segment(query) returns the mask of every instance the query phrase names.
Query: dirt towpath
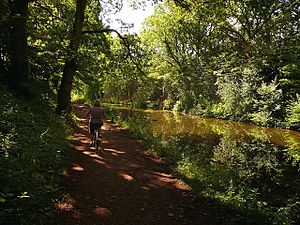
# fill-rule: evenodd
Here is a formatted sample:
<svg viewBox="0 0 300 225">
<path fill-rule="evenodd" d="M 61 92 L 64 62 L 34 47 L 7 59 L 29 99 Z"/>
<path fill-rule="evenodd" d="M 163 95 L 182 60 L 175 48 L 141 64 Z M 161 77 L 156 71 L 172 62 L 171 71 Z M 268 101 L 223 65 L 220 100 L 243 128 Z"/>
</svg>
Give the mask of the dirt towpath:
<svg viewBox="0 0 300 225">
<path fill-rule="evenodd" d="M 74 154 L 72 167 L 65 171 L 64 176 L 64 188 L 70 195 L 65 202 L 61 202 L 58 206 L 59 212 L 59 224 L 64 225 L 156 225 L 221 225 L 226 224 L 220 216 L 223 212 L 218 212 L 213 204 L 209 200 L 196 198 L 193 195 L 189 187 L 175 178 L 166 163 L 147 152 L 143 145 L 131 139 L 127 136 L 117 127 L 111 124 L 105 123 L 102 129 L 102 149 L 96 154 L 93 148 L 88 146 L 89 142 L 88 136 L 88 122 L 86 117 L 87 107 L 82 105 L 75 105 L 75 111 L 80 120 L 79 125 L 74 128 L 74 137 L 73 146 Z"/>
</svg>

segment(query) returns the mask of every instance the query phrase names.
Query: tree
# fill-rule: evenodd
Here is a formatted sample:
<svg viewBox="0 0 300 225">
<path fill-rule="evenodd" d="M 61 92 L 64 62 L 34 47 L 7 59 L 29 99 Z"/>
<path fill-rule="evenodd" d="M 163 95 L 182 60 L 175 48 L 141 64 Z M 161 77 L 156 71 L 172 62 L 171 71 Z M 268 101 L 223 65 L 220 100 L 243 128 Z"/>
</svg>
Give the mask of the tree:
<svg viewBox="0 0 300 225">
<path fill-rule="evenodd" d="M 58 91 L 57 102 L 58 100 L 56 111 L 57 113 L 61 113 L 64 110 L 68 112 L 70 111 L 70 103 L 73 80 L 76 68 L 76 62 L 78 54 L 78 50 L 81 40 L 82 36 L 82 32 L 84 21 L 84 16 L 87 0 L 76 0 L 76 9 L 75 16 L 72 33 L 70 43 L 70 47 L 69 45 L 70 51 L 68 57 L 66 60 L 63 71 L 63 74 L 60 87 Z"/>
<path fill-rule="evenodd" d="M 238 120 L 254 121 L 261 124 L 270 125 L 276 124 L 279 118 L 283 119 L 288 101 L 299 92 L 299 18 L 300 2 L 295 0 L 288 1 L 280 0 L 265 1 L 253 0 L 248 1 L 240 0 L 185 0 L 179 4 L 168 1 L 158 7 L 154 15 L 147 19 L 142 37 L 144 42 L 153 51 L 152 64 L 152 69 L 157 71 L 157 77 L 163 77 L 165 91 L 167 98 L 166 105 L 170 108 L 186 111 L 191 110 L 198 114 L 205 113 L 210 115 Z M 269 98 L 265 103 L 265 97 L 271 91 L 279 93 L 276 98 Z M 268 115 L 263 118 L 259 115 Z"/>
<path fill-rule="evenodd" d="M 7 60 L 8 56 L 9 40 L 9 34 L 8 36 L 9 30 L 9 20 L 10 22 L 9 15 L 9 4 L 7 0 L 4 0 L 0 2 L 0 27 L 2 32 L 0 34 L 0 73 L 1 75 L 7 71 L 8 64 Z"/>
<path fill-rule="evenodd" d="M 191 12 L 191 8 L 187 9 L 179 7 L 171 2 L 160 6 L 157 10 L 155 14 L 148 19 L 142 37 L 145 42 L 153 49 L 155 57 L 153 60 L 153 65 L 164 65 L 160 62 L 167 61 L 165 70 L 167 73 L 163 75 L 165 83 L 165 90 L 167 91 L 169 100 L 175 104 L 177 104 L 176 109 L 188 111 L 202 99 L 212 100 L 215 98 L 214 93 L 214 79 L 208 68 L 209 63 L 212 64 L 211 59 L 218 54 L 218 47 L 215 43 L 216 39 L 214 30 L 207 6 L 203 6 L 196 11 Z"/>
<path fill-rule="evenodd" d="M 11 26 L 10 33 L 9 49 L 10 49 L 9 53 L 10 63 L 9 70 L 9 74 L 7 75 L 7 79 L 11 87 L 15 89 L 23 89 L 25 88 L 28 92 L 28 86 L 26 89 L 26 83 L 28 83 L 29 76 L 28 65 L 28 55 L 27 30 L 28 8 L 29 0 L 13 0 L 9 2 L 9 10 L 10 14 L 6 26 Z"/>
<path fill-rule="evenodd" d="M 126 40 L 114 29 L 103 29 L 89 30 L 83 31 L 85 12 L 86 5 L 88 0 L 77 0 L 75 16 L 69 49 L 70 49 L 70 54 L 69 52 L 68 57 L 66 60 L 61 81 L 61 84 L 58 92 L 56 112 L 60 113 L 63 111 L 69 112 L 70 110 L 71 93 L 73 86 L 74 75 L 75 75 L 77 65 L 78 51 L 82 38 L 83 33 L 88 34 L 102 33 L 109 32 L 116 32 L 119 38 L 123 40 L 126 45 Z M 102 27 L 101 21 L 99 21 L 100 26 Z M 94 16 L 99 17 L 99 14 Z"/>
</svg>

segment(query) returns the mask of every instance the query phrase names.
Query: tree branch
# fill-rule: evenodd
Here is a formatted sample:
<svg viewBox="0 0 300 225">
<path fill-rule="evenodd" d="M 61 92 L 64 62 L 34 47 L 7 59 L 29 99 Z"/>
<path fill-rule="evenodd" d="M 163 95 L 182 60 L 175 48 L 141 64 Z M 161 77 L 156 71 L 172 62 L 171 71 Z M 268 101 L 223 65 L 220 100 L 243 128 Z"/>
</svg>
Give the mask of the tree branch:
<svg viewBox="0 0 300 225">
<path fill-rule="evenodd" d="M 104 33 L 108 33 L 112 32 L 116 33 L 121 40 L 122 40 L 128 51 L 128 54 L 127 54 L 130 58 L 131 60 L 140 72 L 145 75 L 145 72 L 140 68 L 140 64 L 134 60 L 133 56 L 132 56 L 130 48 L 130 44 L 127 38 L 121 35 L 117 30 L 109 28 L 104 28 L 106 29 L 96 30 L 86 30 L 81 33 L 86 34 L 91 34 Z"/>
<path fill-rule="evenodd" d="M 86 30 L 81 32 L 84 34 L 90 34 L 105 33 L 115 32 L 118 36 L 123 42 L 127 48 L 130 55 L 130 45 L 127 39 L 128 38 L 123 37 L 117 30 L 109 28 L 104 28 L 106 29 L 96 30 Z"/>
<path fill-rule="evenodd" d="M 62 19 L 58 16 L 57 16 L 54 14 L 53 13 L 50 9 L 45 6 L 44 6 L 40 3 L 36 1 L 34 1 L 34 4 L 42 9 L 46 11 L 54 18 L 61 20 Z"/>
</svg>

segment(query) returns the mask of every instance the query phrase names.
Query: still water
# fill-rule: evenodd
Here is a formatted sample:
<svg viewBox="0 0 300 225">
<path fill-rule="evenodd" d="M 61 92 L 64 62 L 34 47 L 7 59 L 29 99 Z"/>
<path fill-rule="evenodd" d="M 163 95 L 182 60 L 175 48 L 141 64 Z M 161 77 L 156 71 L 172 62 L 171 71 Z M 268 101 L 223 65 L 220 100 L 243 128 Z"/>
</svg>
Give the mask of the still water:
<svg viewBox="0 0 300 225">
<path fill-rule="evenodd" d="M 266 127 L 248 124 L 233 121 L 211 118 L 206 118 L 178 113 L 170 111 L 154 110 L 139 110 L 113 105 L 108 105 L 108 106 L 128 114 L 139 114 L 144 115 L 152 121 L 154 132 L 161 133 L 167 136 L 173 135 L 190 136 L 210 139 L 216 137 L 227 136 L 234 140 L 246 139 L 253 138 L 272 143 L 281 147 L 288 147 L 293 141 L 293 146 L 298 148 L 300 155 L 300 132 L 294 131 L 292 130 Z"/>
<path fill-rule="evenodd" d="M 297 142 L 300 150 L 300 132 L 290 130 L 266 127 L 246 124 L 232 121 L 210 118 L 205 118 L 166 111 L 160 111 L 148 110 L 144 111 L 153 122 L 154 127 L 153 127 L 156 132 L 162 133 L 167 135 L 176 134 L 184 136 L 192 136 L 202 138 L 209 138 L 225 136 L 235 140 L 253 138 L 262 140 L 284 147 L 289 145 L 291 138 L 296 146 Z"/>
</svg>

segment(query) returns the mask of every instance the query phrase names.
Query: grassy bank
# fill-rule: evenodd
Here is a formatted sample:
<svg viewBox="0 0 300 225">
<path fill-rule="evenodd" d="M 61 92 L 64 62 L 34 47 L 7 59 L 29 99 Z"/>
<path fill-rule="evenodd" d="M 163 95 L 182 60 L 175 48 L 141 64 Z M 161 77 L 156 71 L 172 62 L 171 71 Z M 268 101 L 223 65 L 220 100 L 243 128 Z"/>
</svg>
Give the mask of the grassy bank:
<svg viewBox="0 0 300 225">
<path fill-rule="evenodd" d="M 232 224 L 254 225 L 287 225 L 298 224 L 300 221 L 300 217 L 299 213 L 300 209 L 299 192 L 300 180 L 298 166 L 291 161 L 285 154 L 285 150 L 271 143 L 257 139 L 248 139 L 237 141 L 233 141 L 225 136 L 221 136 L 214 139 L 200 139 L 193 136 L 178 136 L 174 135 L 166 138 L 159 134 L 154 133 L 151 128 L 151 122 L 142 116 L 132 116 L 112 110 L 109 112 L 114 118 L 131 136 L 144 142 L 150 150 L 165 160 L 180 174 L 181 178 L 191 186 L 197 195 L 212 198 L 223 203 L 225 207 Z"/>
<path fill-rule="evenodd" d="M 63 119 L 54 114 L 53 110 L 48 104 L 44 103 L 27 100 L 8 91 L 5 86 L 0 86 L 0 103 L 1 107 L 0 120 L 0 204 L 0 224 L 8 224 L 12 225 L 19 224 L 29 225 L 36 224 L 47 224 L 51 222 L 52 215 L 55 203 L 61 197 L 60 178 L 60 174 L 67 163 L 67 152 L 69 151 L 68 138 L 68 129 L 64 124 Z"/>
</svg>

